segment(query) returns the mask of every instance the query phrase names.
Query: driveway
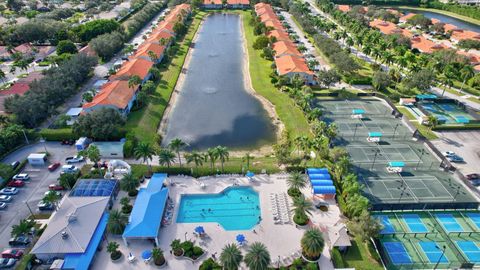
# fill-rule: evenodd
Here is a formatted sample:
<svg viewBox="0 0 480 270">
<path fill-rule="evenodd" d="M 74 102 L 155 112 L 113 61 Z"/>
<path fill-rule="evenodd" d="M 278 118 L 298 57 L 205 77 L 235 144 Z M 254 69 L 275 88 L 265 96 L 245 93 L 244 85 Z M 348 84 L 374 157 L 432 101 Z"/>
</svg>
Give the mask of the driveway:
<svg viewBox="0 0 480 270">
<path fill-rule="evenodd" d="M 48 185 L 55 183 L 60 174 L 60 168 L 54 172 L 50 172 L 46 169 L 48 165 L 40 167 L 33 167 L 27 164 L 22 172 L 30 174 L 31 179 L 24 187 L 20 188 L 19 193 L 13 196 L 13 200 L 10 202 L 5 210 L 0 211 L 0 247 L 2 250 L 8 248 L 8 241 L 11 236 L 11 229 L 12 225 L 18 224 L 21 219 L 27 218 L 30 214 L 27 204 L 34 213 L 38 213 L 37 203 L 42 199 L 44 194 L 48 189 Z M 52 162 L 59 161 L 63 163 L 66 157 L 75 154 L 76 150 L 74 146 L 63 146 L 56 142 L 48 142 L 44 144 L 39 143 L 26 146 L 6 157 L 2 162 L 8 164 L 14 161 L 20 161 L 26 159 L 29 154 L 41 151 L 45 151 L 45 147 L 50 154 L 49 161 Z"/>
</svg>

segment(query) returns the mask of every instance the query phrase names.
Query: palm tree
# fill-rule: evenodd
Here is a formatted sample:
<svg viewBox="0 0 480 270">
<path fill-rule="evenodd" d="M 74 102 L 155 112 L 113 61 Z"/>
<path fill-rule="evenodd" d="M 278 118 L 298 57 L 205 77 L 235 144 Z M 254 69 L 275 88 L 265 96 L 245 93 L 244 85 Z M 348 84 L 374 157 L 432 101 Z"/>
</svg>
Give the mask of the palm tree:
<svg viewBox="0 0 480 270">
<path fill-rule="evenodd" d="M 315 260 L 319 258 L 324 248 L 325 243 L 324 240 L 322 233 L 317 227 L 313 227 L 306 230 L 301 240 L 301 245 L 303 253 L 307 258 Z"/>
<path fill-rule="evenodd" d="M 244 260 L 249 269 L 254 270 L 260 270 L 267 269 L 271 261 L 270 255 L 266 247 L 263 243 L 258 242 L 254 242 L 249 248 L 246 255 L 245 256 Z"/>
<path fill-rule="evenodd" d="M 172 151 L 168 149 L 163 148 L 158 152 L 159 160 L 160 165 L 167 165 L 168 169 L 175 160 L 175 155 Z"/>
<path fill-rule="evenodd" d="M 427 118 L 427 119 L 430 129 L 431 130 L 437 126 L 439 121 L 437 117 L 433 115 L 429 115 Z"/>
<path fill-rule="evenodd" d="M 121 212 L 120 210 L 115 209 L 111 211 L 110 212 L 110 213 L 107 226 L 110 233 L 113 234 L 117 235 L 122 234 L 125 229 L 126 225 L 128 222 L 128 217 Z"/>
<path fill-rule="evenodd" d="M 215 148 L 208 148 L 206 154 L 206 160 L 207 158 L 210 162 L 211 172 L 213 172 L 213 168 L 215 165 L 215 163 L 218 158 L 217 152 Z"/>
<path fill-rule="evenodd" d="M 159 59 L 157 55 L 153 51 L 149 50 L 147 53 L 152 62 L 156 63 L 158 60 Z"/>
<path fill-rule="evenodd" d="M 293 205 L 293 210 L 294 214 L 298 219 L 302 219 L 304 220 L 308 219 L 308 215 L 312 216 L 311 212 L 313 209 L 313 204 L 302 195 L 301 196 L 295 197 L 294 196 Z"/>
<path fill-rule="evenodd" d="M 203 165 L 204 157 L 202 154 L 196 151 L 193 151 L 190 153 L 185 154 L 185 156 L 187 163 L 188 164 L 192 162 L 194 162 L 196 169 L 197 173 L 198 171 L 198 166 L 199 166 Z"/>
<path fill-rule="evenodd" d="M 137 160 L 142 159 L 143 159 L 143 163 L 147 163 L 147 165 L 149 168 L 149 173 L 151 173 L 151 165 L 149 164 L 149 160 L 152 160 L 154 155 L 155 155 L 155 150 L 153 146 L 150 143 L 146 142 L 140 142 L 134 150 L 134 155 Z"/>
<path fill-rule="evenodd" d="M 181 168 L 182 166 L 180 155 L 180 150 L 187 146 L 187 145 L 185 142 L 178 138 L 174 138 L 169 144 L 168 147 L 173 151 L 177 153 L 177 155 Z"/>
<path fill-rule="evenodd" d="M 6 75 L 4 71 L 2 70 L 0 70 L 0 82 L 4 82 L 4 81 L 6 77 Z"/>
<path fill-rule="evenodd" d="M 246 162 L 246 167 L 247 165 L 246 169 L 249 170 L 250 162 L 253 158 L 254 159 L 253 155 L 252 157 L 251 154 L 247 152 L 242 158 L 242 162 Z"/>
<path fill-rule="evenodd" d="M 220 261 L 223 267 L 223 269 L 228 270 L 234 270 L 238 269 L 243 258 L 241 252 L 235 244 L 227 244 L 222 250 L 222 251 L 220 255 Z"/>
<path fill-rule="evenodd" d="M 290 189 L 294 190 L 299 190 L 305 187 L 307 183 L 305 177 L 299 172 L 295 172 L 291 173 L 287 180 L 287 184 L 289 188 Z"/>
<path fill-rule="evenodd" d="M 229 153 L 227 147 L 220 146 L 216 146 L 218 147 L 215 147 L 216 154 L 220 160 L 221 161 L 222 173 L 224 172 L 224 163 L 229 160 Z"/>
<path fill-rule="evenodd" d="M 34 227 L 35 223 L 33 220 L 21 219 L 23 220 L 20 220 L 19 224 L 13 225 L 12 228 L 11 234 L 13 237 L 17 237 L 23 235 L 25 235 L 30 232 L 31 228 Z"/>
<path fill-rule="evenodd" d="M 163 265 L 165 262 L 165 258 L 163 252 L 163 250 L 157 247 L 156 247 L 152 249 L 152 257 L 154 261 L 155 265 Z"/>
<path fill-rule="evenodd" d="M 459 89 L 462 90 L 465 84 L 465 82 L 471 78 L 475 75 L 475 72 L 472 66 L 470 65 L 465 65 L 460 71 L 460 77 L 463 79 L 461 88 Z"/>
<path fill-rule="evenodd" d="M 135 176 L 131 173 L 127 174 L 125 174 L 120 181 L 120 186 L 124 191 L 129 192 L 129 193 L 134 191 L 138 187 L 139 183 L 138 179 L 134 177 Z"/>
<path fill-rule="evenodd" d="M 50 191 L 43 197 L 42 201 L 45 203 L 49 203 L 52 204 L 55 208 L 56 209 L 57 207 L 57 203 L 59 199 L 60 201 L 61 196 L 58 191 Z"/>
<path fill-rule="evenodd" d="M 137 75 L 134 75 L 130 77 L 128 81 L 128 87 L 134 89 L 134 88 L 142 83 L 142 79 Z"/>
</svg>

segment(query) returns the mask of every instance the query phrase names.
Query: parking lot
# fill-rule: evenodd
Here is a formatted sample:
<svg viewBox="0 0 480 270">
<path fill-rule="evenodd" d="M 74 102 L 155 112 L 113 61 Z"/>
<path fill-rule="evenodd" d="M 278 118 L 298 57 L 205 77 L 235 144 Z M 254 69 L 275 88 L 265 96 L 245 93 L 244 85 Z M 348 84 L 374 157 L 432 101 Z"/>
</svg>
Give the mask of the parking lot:
<svg viewBox="0 0 480 270">
<path fill-rule="evenodd" d="M 48 171 L 47 166 L 52 162 L 60 161 L 63 165 L 65 158 L 76 154 L 76 150 L 74 146 L 64 146 L 57 142 L 48 142 L 30 145 L 18 150 L 3 160 L 2 162 L 9 164 L 15 161 L 21 161 L 27 158 L 29 154 L 47 150 L 50 155 L 48 159 L 48 164 L 44 166 L 38 167 L 33 167 L 27 164 L 22 172 L 30 175 L 31 180 L 27 182 L 25 186 L 19 189 L 19 193 L 13 196 L 13 200 L 9 202 L 7 208 L 0 211 L 0 246 L 1 250 L 8 248 L 8 242 L 11 236 L 11 229 L 12 225 L 18 224 L 20 220 L 30 216 L 30 211 L 27 206 L 27 204 L 34 213 L 39 213 L 37 203 L 42 199 L 50 184 L 56 183 L 57 179 L 60 174 L 60 168 L 53 172 Z"/>
</svg>

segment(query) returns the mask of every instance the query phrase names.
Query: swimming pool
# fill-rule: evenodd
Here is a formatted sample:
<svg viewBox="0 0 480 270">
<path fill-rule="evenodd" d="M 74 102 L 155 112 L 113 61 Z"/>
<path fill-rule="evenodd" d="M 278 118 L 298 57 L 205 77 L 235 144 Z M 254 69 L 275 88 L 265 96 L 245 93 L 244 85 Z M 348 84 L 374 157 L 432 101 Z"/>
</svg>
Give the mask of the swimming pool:
<svg viewBox="0 0 480 270">
<path fill-rule="evenodd" d="M 259 222 L 260 218 L 259 196 L 257 192 L 250 187 L 238 187 L 229 187 L 219 193 L 209 194 L 183 194 L 180 199 L 179 210 L 176 221 L 178 223 L 192 223 L 215 222 L 220 224 L 226 231 L 237 230 L 250 230 Z"/>
</svg>

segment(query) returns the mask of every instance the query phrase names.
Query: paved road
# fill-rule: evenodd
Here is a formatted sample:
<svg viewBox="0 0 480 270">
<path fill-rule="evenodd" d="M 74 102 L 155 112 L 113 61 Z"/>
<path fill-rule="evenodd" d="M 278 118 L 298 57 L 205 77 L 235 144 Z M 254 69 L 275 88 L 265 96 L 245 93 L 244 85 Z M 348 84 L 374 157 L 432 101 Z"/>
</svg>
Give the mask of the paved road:
<svg viewBox="0 0 480 270">
<path fill-rule="evenodd" d="M 27 182 L 26 186 L 20 189 L 19 193 L 13 197 L 12 203 L 8 203 L 6 210 L 0 211 L 0 251 L 8 247 L 8 241 L 10 238 L 11 226 L 19 223 L 20 220 L 29 216 L 30 212 L 25 202 L 27 202 L 33 212 L 38 212 L 37 203 L 42 199 L 44 194 L 48 189 L 48 185 L 55 183 L 60 174 L 60 170 L 53 172 L 49 172 L 45 166 L 39 167 L 34 167 L 27 165 L 23 171 L 31 176 L 31 181 Z M 67 156 L 71 156 L 77 152 L 74 146 L 63 146 L 56 142 L 48 142 L 44 144 L 39 143 L 26 146 L 6 157 L 2 162 L 9 164 L 14 161 L 20 161 L 25 159 L 29 154 L 41 151 L 45 151 L 45 147 L 50 154 L 49 161 L 53 162 L 58 161 L 63 162 Z"/>
</svg>

